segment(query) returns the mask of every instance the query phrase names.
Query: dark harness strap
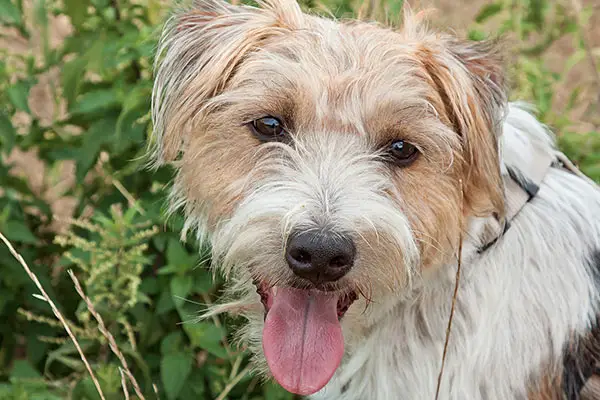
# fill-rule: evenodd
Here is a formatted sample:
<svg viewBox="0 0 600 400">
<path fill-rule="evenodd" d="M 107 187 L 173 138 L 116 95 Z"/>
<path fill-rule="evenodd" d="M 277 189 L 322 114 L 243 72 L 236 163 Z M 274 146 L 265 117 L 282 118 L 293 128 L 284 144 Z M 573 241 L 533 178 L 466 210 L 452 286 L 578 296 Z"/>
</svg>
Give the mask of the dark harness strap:
<svg viewBox="0 0 600 400">
<path fill-rule="evenodd" d="M 557 168 L 565 170 L 593 183 L 589 178 L 582 174 L 564 154 L 559 152 L 549 154 L 540 148 L 534 155 L 532 170 L 527 175 L 517 167 L 507 166 L 508 175 L 504 177 L 505 191 L 505 197 L 507 206 L 503 229 L 498 236 L 484 245 L 478 250 L 478 254 L 482 254 L 500 240 L 510 227 L 513 220 L 527 203 L 531 202 L 537 195 L 543 180 L 550 168 Z M 579 339 L 572 343 L 576 349 L 567 349 L 564 358 L 563 372 L 561 388 L 564 396 L 569 400 L 580 399 L 582 390 L 593 375 L 600 375 L 600 367 L 596 365 L 596 358 L 591 356 L 589 345 L 586 340 Z M 591 334 L 595 336 L 599 336 L 596 340 L 600 339 L 600 331 L 596 325 Z"/>
<path fill-rule="evenodd" d="M 546 150 L 534 145 L 533 164 L 532 170 L 526 173 L 514 166 L 507 166 L 506 168 L 508 175 L 504 177 L 506 208 L 506 213 L 502 232 L 496 237 L 484 245 L 478 250 L 478 254 L 482 254 L 496 243 L 509 229 L 513 220 L 525 205 L 535 198 L 546 175 L 551 168 L 559 168 L 565 170 L 585 179 L 589 181 L 589 178 L 582 174 L 572 162 L 561 152 L 548 153 Z"/>
</svg>

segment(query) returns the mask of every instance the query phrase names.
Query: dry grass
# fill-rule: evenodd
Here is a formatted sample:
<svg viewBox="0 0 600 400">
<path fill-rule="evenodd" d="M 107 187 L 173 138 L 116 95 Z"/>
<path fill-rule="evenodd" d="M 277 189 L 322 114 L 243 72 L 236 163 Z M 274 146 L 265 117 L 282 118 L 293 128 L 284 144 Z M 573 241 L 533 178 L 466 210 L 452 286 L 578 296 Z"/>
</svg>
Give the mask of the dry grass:
<svg viewBox="0 0 600 400">
<path fill-rule="evenodd" d="M 31 270 L 23 258 L 14 248 L 8 239 L 0 232 L 0 238 L 8 248 L 11 253 L 21 265 L 27 274 L 37 287 L 40 290 L 41 296 L 35 294 L 34 296 L 48 303 L 57 319 L 61 322 L 65 330 L 71 339 L 78 352 L 80 357 L 84 364 L 96 388 L 101 399 L 106 400 L 98 381 L 77 339 L 66 320 L 55 304 L 46 292 L 35 274 Z"/>
<path fill-rule="evenodd" d="M 98 324 L 98 328 L 102 335 L 107 339 L 110 348 L 113 353 L 119 360 L 121 364 L 120 370 L 124 372 L 131 382 L 137 395 L 140 400 L 145 400 L 140 387 L 134 376 L 130 370 L 127 362 L 123 354 L 120 350 L 112 334 L 108 331 L 100 314 L 96 310 L 90 299 L 86 296 L 80 283 L 73 272 L 69 269 L 68 273 L 73 283 L 78 294 L 84 301 L 89 311 L 96 320 Z"/>
<path fill-rule="evenodd" d="M 124 356 L 120 350 L 113 336 L 107 329 L 101 316 L 96 310 L 90 299 L 86 296 L 82 287 L 79 281 L 73 272 L 69 269 L 68 273 L 72 281 L 77 292 L 85 303 L 87 308 L 98 324 L 98 329 L 103 336 L 107 339 L 110 348 L 114 355 L 119 359 L 121 366 L 119 369 L 122 379 L 122 386 L 126 399 L 130 399 L 125 378 L 125 375 L 131 383 L 137 396 L 141 400 L 145 399 L 139 384 L 132 373 Z M 44 289 L 36 275 L 29 267 L 23 258 L 14 248 L 8 239 L 0 232 L 0 238 L 8 248 L 11 253 L 21 265 L 30 278 L 40 290 L 41 296 L 35 294 L 34 296 L 48 303 L 57 319 L 60 321 L 76 348 L 96 388 L 101 399 L 106 400 L 99 382 L 76 337 L 73 333 L 68 323 Z M 244 376 L 239 376 L 238 381 Z M 225 398 L 226 392 L 222 398 Z"/>
<path fill-rule="evenodd" d="M 587 62 L 580 62 L 556 84 L 552 110 L 557 116 L 562 113 L 569 97 L 576 87 L 582 87 L 583 91 L 576 107 L 569 111 L 569 119 L 576 122 L 574 130 L 584 133 L 593 130 L 597 131 L 600 126 L 600 76 L 596 59 L 600 52 L 600 0 L 556 0 L 568 7 L 578 18 L 578 24 L 583 29 L 582 38 L 585 46 Z M 77 202 L 74 197 L 66 195 L 77 183 L 75 177 L 75 164 L 70 160 L 64 161 L 60 167 L 52 172 L 38 156 L 34 147 L 31 151 L 25 152 L 15 149 L 8 160 L 16 165 L 10 172 L 25 177 L 37 194 L 49 203 L 54 214 L 60 216 L 56 221 L 68 221 L 75 209 Z M 489 4 L 491 0 L 466 0 L 459 2 L 448 0 L 415 0 L 410 2 L 413 8 L 434 8 L 439 11 L 432 16 L 436 25 L 452 28 L 463 37 L 482 6 Z M 52 82 L 60 78 L 60 70 L 54 69 L 43 76 L 29 94 L 28 103 L 33 115 L 44 124 L 65 113 L 64 103 L 54 101 L 50 87 Z M 131 371 L 123 354 L 119 349 L 115 340 L 73 273 L 68 271 L 77 292 L 98 324 L 98 329 L 108 342 L 110 349 L 120 361 L 119 373 L 125 398 L 129 399 L 128 379 L 138 398 L 144 399 L 141 388 Z M 41 292 L 41 296 L 33 295 L 49 304 L 54 314 L 73 342 L 102 400 L 106 399 L 99 383 L 69 324 L 45 291 L 38 279 L 5 236 L 0 233 L 0 237 Z M 576 49 L 571 36 L 559 40 L 541 55 L 552 72 L 562 73 L 568 58 Z M 42 39 L 38 31 L 29 40 L 10 32 L 7 39 L 0 38 L 0 48 L 17 53 L 42 54 Z M 218 395 L 217 400 L 223 400 L 230 396 L 232 389 L 250 373 L 250 366 L 241 369 L 243 358 L 241 354 L 234 360 L 225 385 Z M 58 17 L 50 17 L 49 35 L 51 48 L 59 47 L 65 38 L 73 32 L 69 19 L 62 15 Z M 145 211 L 132 193 L 118 180 L 108 177 L 109 181 L 125 198 L 131 207 L 135 208 L 144 216 Z M 14 118 L 22 134 L 26 134 L 30 116 L 21 113 Z M 581 19 L 583 7 L 593 6 L 595 11 L 590 20 L 585 23 Z M 53 223 L 49 228 L 56 232 L 66 229 L 66 224 Z M 485 24 L 484 31 L 493 32 L 497 27 L 492 22 Z M 233 352 L 225 340 L 224 349 L 231 356 Z M 214 325 L 220 328 L 220 320 L 214 319 Z M 446 334 L 450 337 L 451 320 Z M 210 303 L 210 297 L 205 295 L 205 302 Z M 25 0 L 30 10 L 32 2 Z M 153 385 L 154 390 L 158 397 L 158 389 Z"/>
</svg>

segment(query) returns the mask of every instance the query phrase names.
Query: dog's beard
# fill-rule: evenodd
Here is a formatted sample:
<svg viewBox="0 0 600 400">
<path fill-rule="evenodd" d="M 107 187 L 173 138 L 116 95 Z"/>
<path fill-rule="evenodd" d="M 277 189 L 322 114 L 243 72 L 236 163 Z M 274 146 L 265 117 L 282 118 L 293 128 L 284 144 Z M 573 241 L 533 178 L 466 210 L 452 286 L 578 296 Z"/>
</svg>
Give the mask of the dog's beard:
<svg viewBox="0 0 600 400">
<path fill-rule="evenodd" d="M 344 354 L 344 341 L 340 320 L 359 295 L 370 299 L 374 291 L 385 292 L 407 285 L 419 251 L 406 218 L 390 195 L 393 186 L 381 171 L 379 159 L 365 156 L 358 144 L 343 138 L 344 144 L 334 135 L 327 140 L 314 138 L 293 146 L 282 146 L 262 162 L 245 184 L 246 195 L 229 220 L 220 224 L 212 238 L 214 258 L 226 276 L 232 275 L 239 281 L 246 282 L 236 295 L 248 298 L 253 288 L 260 295 L 264 308 L 264 325 L 262 331 L 262 349 L 270 370 L 276 380 L 288 391 L 304 395 L 315 393 L 329 381 L 338 367 Z M 291 232 L 318 230 L 349 233 L 356 244 L 357 254 L 352 270 L 339 280 L 320 285 L 316 285 L 295 275 L 285 261 L 286 244 Z"/>
</svg>

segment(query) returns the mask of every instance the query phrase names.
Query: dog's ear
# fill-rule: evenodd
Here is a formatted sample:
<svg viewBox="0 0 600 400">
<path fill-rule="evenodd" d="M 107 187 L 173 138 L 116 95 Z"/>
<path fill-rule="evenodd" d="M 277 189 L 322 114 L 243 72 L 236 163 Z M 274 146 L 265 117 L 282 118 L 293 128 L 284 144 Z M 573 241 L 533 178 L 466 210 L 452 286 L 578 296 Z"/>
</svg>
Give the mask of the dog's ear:
<svg viewBox="0 0 600 400">
<path fill-rule="evenodd" d="M 491 41 L 473 42 L 438 36 L 433 40 L 423 41 L 417 52 L 418 57 L 430 76 L 442 102 L 448 121 L 461 136 L 463 147 L 465 204 L 470 213 L 481 216 L 495 213 L 502 216 L 504 212 L 504 200 L 500 166 L 498 142 L 501 134 L 503 115 L 506 102 L 506 95 L 502 53 L 497 42 Z"/>
<path fill-rule="evenodd" d="M 173 161 L 178 157 L 194 117 L 208 100 L 222 92 L 235 72 L 236 68 L 249 53 L 259 48 L 264 41 L 283 32 L 301 28 L 304 15 L 295 0 L 271 0 L 259 1 L 260 8 L 245 6 L 235 6 L 220 0 L 195 1 L 192 8 L 175 14 L 167 24 L 161 38 L 157 52 L 155 66 L 155 80 L 152 98 L 153 138 L 151 145 L 154 149 L 152 156 L 155 165 Z"/>
</svg>

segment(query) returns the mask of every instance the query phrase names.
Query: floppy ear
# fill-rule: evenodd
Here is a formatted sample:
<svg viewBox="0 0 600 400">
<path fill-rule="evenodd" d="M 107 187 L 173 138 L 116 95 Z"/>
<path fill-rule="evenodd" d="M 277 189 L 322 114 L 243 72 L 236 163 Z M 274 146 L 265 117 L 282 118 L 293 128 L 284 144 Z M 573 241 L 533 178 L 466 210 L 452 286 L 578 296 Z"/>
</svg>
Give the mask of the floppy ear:
<svg viewBox="0 0 600 400">
<path fill-rule="evenodd" d="M 152 99 L 153 137 L 153 160 L 156 166 L 177 159 L 190 128 L 190 123 L 206 101 L 222 92 L 238 66 L 249 53 L 255 50 L 268 38 L 299 27 L 302 22 L 303 15 L 297 3 L 293 0 L 271 0 L 258 2 L 261 8 L 242 6 L 234 6 L 221 0 L 203 0 L 194 2 L 193 7 L 175 14 L 166 25 L 160 40 L 155 63 L 155 78 Z"/>
<path fill-rule="evenodd" d="M 437 40 L 426 43 L 418 50 L 418 56 L 428 72 L 440 96 L 447 117 L 454 128 L 461 136 L 463 147 L 465 205 L 472 214 L 482 216 L 494 213 L 503 217 L 504 209 L 504 199 L 500 165 L 498 141 L 501 134 L 504 109 L 506 102 L 505 80 L 501 54 L 496 43 L 490 41 L 478 42 L 462 41 L 452 38 L 438 38 Z"/>
</svg>

